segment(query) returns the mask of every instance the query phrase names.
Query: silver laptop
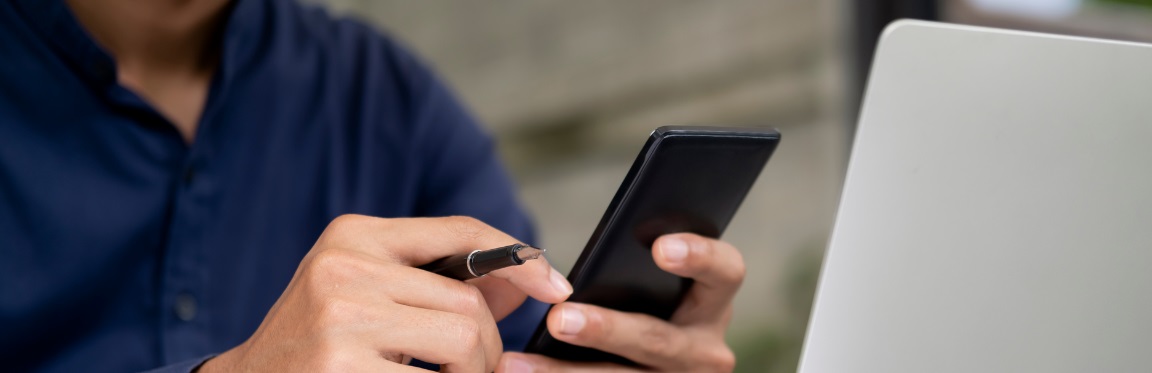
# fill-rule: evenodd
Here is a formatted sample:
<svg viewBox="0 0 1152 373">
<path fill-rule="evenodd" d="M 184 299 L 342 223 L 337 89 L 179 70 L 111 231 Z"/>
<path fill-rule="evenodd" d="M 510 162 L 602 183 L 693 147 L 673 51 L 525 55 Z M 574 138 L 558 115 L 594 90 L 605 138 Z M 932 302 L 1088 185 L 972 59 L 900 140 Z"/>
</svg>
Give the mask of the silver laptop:
<svg viewBox="0 0 1152 373">
<path fill-rule="evenodd" d="M 902 20 L 886 29 L 876 54 L 834 231 L 823 271 L 801 362 L 801 373 L 1050 372 L 1152 372 L 1152 49 L 1150 45 Z"/>
</svg>

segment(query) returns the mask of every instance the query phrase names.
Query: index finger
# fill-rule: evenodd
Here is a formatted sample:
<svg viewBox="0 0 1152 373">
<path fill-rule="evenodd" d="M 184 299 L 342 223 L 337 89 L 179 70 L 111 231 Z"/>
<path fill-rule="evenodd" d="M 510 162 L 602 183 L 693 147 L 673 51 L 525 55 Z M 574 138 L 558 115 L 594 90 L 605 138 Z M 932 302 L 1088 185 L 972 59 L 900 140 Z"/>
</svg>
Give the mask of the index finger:
<svg viewBox="0 0 1152 373">
<path fill-rule="evenodd" d="M 333 220 L 320 239 L 331 245 L 359 251 L 407 266 L 416 267 L 447 256 L 499 247 L 520 242 L 516 239 L 474 218 L 461 216 L 433 218 L 405 218 L 387 219 L 356 215 L 345 215 Z M 491 272 L 489 276 L 506 281 L 487 281 L 476 285 L 486 287 L 513 287 L 536 299 L 550 303 L 562 302 L 571 292 L 571 285 L 541 257 L 521 265 Z M 485 293 L 499 293 L 498 289 Z"/>
</svg>

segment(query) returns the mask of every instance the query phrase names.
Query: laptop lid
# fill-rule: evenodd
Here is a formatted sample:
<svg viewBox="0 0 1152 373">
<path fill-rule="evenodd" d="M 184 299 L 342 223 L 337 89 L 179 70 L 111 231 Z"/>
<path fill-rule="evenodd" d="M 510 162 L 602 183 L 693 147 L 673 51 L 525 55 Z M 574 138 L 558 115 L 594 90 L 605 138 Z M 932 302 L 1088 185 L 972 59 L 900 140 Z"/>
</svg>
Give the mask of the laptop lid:
<svg viewBox="0 0 1152 373">
<path fill-rule="evenodd" d="M 825 262 L 801 361 L 802 373 L 1047 372 L 1152 372 L 1152 45 L 913 21 L 899 21 L 884 31 L 873 65 L 833 235 Z"/>
</svg>

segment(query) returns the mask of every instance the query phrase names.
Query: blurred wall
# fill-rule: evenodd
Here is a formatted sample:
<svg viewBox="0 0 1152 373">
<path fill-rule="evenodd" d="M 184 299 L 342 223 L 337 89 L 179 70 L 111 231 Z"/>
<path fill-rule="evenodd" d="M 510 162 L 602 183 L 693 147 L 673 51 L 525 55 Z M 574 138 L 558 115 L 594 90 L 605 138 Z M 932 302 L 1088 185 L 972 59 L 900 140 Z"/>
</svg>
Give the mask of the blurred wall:
<svg viewBox="0 0 1152 373">
<path fill-rule="evenodd" d="M 945 20 L 949 22 L 1014 29 L 1141 42 L 1152 42 L 1152 0 L 996 0 L 942 0 Z"/>
<path fill-rule="evenodd" d="M 472 1 L 462 0 L 403 1 L 329 0 L 323 3 L 337 12 L 364 19 L 402 39 L 439 71 L 497 138 L 502 153 L 520 186 L 523 200 L 538 222 L 542 243 L 558 268 L 566 271 L 575 260 L 648 133 L 657 126 L 669 124 L 716 124 L 779 127 L 785 140 L 724 236 L 743 251 L 750 270 L 740 295 L 729 338 L 740 354 L 741 371 L 792 371 L 806 319 L 819 259 L 830 231 L 846 155 L 841 32 L 842 5 L 836 0 L 732 0 L 722 1 L 644 0 L 622 1 L 594 0 L 570 2 L 515 0 Z"/>
</svg>

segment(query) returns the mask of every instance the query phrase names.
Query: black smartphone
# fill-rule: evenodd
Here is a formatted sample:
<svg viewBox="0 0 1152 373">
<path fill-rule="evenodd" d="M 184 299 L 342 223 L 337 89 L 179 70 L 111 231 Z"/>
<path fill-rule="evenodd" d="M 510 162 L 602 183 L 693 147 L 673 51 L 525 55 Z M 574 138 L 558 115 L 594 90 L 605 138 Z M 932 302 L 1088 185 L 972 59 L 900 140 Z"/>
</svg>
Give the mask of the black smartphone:
<svg viewBox="0 0 1152 373">
<path fill-rule="evenodd" d="M 719 238 L 780 141 L 780 134 L 774 129 L 688 126 L 665 126 L 655 130 L 644 145 L 568 277 L 574 289 L 569 301 L 592 304 L 626 312 L 643 313 L 667 320 L 680 304 L 692 281 L 663 271 L 655 264 L 650 249 L 659 236 L 670 233 L 689 232 L 715 238 Z M 592 349 L 571 345 L 552 338 L 542 320 L 525 351 L 570 361 L 634 363 L 622 357 Z"/>
</svg>

